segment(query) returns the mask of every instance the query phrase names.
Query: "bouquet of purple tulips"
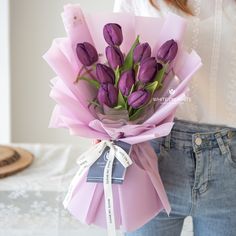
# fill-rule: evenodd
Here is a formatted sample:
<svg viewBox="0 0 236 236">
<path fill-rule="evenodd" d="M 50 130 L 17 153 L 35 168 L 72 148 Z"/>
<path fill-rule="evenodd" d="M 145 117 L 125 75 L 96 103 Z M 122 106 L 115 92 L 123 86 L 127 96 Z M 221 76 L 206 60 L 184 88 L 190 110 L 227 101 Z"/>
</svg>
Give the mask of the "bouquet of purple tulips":
<svg viewBox="0 0 236 236">
<path fill-rule="evenodd" d="M 201 60 L 195 52 L 187 53 L 183 48 L 183 35 L 186 24 L 185 20 L 178 16 L 171 14 L 165 18 L 152 18 L 138 17 L 128 14 L 103 14 L 84 15 L 78 5 L 66 5 L 62 15 L 68 37 L 54 40 L 52 46 L 43 57 L 57 74 L 57 78 L 53 79 L 50 96 L 57 102 L 51 118 L 50 126 L 56 128 L 63 127 L 69 130 L 70 134 L 100 140 L 77 159 L 78 170 L 70 185 L 63 204 L 77 219 L 84 223 L 97 225 L 107 228 L 109 236 L 114 236 L 117 228 L 126 231 L 132 231 L 140 227 L 151 219 L 163 209 L 169 214 L 171 208 L 163 185 L 158 170 L 157 156 L 149 141 L 150 140 L 168 135 L 173 125 L 174 114 L 179 104 L 185 100 L 189 82 L 192 76 L 201 65 Z"/>
<path fill-rule="evenodd" d="M 98 62 L 99 55 L 93 45 L 88 42 L 78 43 L 76 48 L 76 52 L 79 60 L 83 66 L 77 78 L 76 83 L 80 80 L 85 80 L 97 88 L 97 96 L 91 103 L 102 110 L 104 113 L 104 106 L 117 110 L 123 110 L 127 111 L 128 121 L 135 121 L 142 115 L 146 114 L 144 109 L 150 109 L 150 106 L 154 105 L 153 95 L 162 88 L 162 83 L 168 71 L 171 63 L 177 55 L 178 45 L 173 39 L 168 40 L 161 46 L 157 52 L 156 57 L 152 56 L 151 48 L 148 42 L 140 43 L 138 35 L 127 55 L 124 54 L 120 49 L 123 39 L 122 29 L 120 25 L 115 23 L 107 23 L 103 29 L 103 36 L 108 45 L 105 49 L 105 51 L 107 62 L 103 64 Z"/>
</svg>

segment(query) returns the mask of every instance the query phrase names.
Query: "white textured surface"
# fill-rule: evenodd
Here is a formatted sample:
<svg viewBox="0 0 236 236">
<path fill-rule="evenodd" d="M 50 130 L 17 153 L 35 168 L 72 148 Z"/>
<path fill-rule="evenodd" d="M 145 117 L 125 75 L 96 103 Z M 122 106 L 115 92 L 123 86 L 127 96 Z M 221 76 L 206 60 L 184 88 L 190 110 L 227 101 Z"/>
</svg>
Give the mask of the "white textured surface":
<svg viewBox="0 0 236 236">
<path fill-rule="evenodd" d="M 77 168 L 75 161 L 78 155 L 85 151 L 86 147 L 82 145 L 75 146 L 69 145 L 60 145 L 22 144 L 19 146 L 26 148 L 35 155 L 35 159 L 33 163 L 30 167 L 19 173 L 1 180 L 0 189 L 0 236 L 50 236 L 79 236 L 106 236 L 106 231 L 93 226 L 86 226 L 81 224 L 70 216 L 67 211 L 63 210 L 62 202 L 71 179 L 75 173 Z M 182 236 L 192 236 L 191 229 L 191 219 L 187 217 Z"/>
</svg>

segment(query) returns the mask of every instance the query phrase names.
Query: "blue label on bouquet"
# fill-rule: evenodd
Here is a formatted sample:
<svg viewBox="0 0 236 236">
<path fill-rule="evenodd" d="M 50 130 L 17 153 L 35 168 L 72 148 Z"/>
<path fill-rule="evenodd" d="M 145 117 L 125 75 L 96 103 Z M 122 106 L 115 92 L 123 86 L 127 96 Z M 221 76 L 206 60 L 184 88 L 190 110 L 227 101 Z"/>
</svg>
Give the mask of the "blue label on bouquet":
<svg viewBox="0 0 236 236">
<path fill-rule="evenodd" d="M 104 169 L 107 161 L 109 157 L 109 152 L 110 148 L 107 146 L 104 150 L 103 152 L 97 160 L 89 169 L 89 171 L 87 177 L 87 182 L 98 182 L 102 183 L 103 181 Z M 126 169 L 120 162 L 117 158 L 115 158 L 113 163 L 112 176 L 112 183 L 117 184 L 122 184 L 124 180 Z M 120 147 L 128 154 L 130 153 L 131 145 L 127 143 L 120 141 L 114 141 L 114 144 Z"/>
</svg>

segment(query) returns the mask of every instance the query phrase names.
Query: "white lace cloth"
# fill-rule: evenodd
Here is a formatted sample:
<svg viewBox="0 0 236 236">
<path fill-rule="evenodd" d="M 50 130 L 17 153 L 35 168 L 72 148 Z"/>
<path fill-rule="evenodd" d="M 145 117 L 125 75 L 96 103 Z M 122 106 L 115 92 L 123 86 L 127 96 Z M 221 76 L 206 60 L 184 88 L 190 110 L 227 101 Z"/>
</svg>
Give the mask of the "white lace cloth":
<svg viewBox="0 0 236 236">
<path fill-rule="evenodd" d="M 20 146 L 30 151 L 35 155 L 35 159 L 33 163 L 30 167 L 19 173 L 0 180 L 0 236 L 60 236 L 86 236 L 106 236 L 106 231 L 93 226 L 82 225 L 76 220 L 63 208 L 62 203 L 67 190 L 68 186 L 78 167 L 76 164 L 76 157 L 88 148 L 83 145 L 74 146 L 70 145 L 52 145 L 30 144 L 21 144 L 15 146 Z M 184 228 L 182 236 L 191 236 L 192 226 L 190 217 L 185 222 Z M 119 232 L 119 236 L 123 235 Z"/>
</svg>

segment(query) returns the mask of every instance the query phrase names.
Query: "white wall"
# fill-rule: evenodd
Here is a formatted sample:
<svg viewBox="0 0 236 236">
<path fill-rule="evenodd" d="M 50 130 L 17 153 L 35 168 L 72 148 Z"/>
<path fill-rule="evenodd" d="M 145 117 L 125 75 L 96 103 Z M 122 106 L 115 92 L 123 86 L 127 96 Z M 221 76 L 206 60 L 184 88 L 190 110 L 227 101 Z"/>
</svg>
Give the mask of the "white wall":
<svg viewBox="0 0 236 236">
<path fill-rule="evenodd" d="M 0 143 L 7 143 L 10 141 L 11 137 L 11 130 L 10 123 L 11 125 L 10 112 L 10 83 L 9 50 L 9 4 L 8 0 L 0 0 Z"/>
<path fill-rule="evenodd" d="M 48 96 L 49 92 L 49 80 L 55 75 L 42 58 L 42 56 L 49 47 L 54 37 L 60 37 L 65 35 L 64 29 L 60 15 L 64 4 L 71 3 L 80 3 L 83 8 L 88 11 L 112 10 L 113 4 L 113 0 L 102 0 L 98 1 L 88 0 L 16 0 L 10 0 L 10 35 L 11 57 L 11 79 L 12 85 L 11 89 L 12 99 L 12 142 L 66 142 L 75 143 L 82 140 L 75 137 L 70 137 L 66 130 L 52 129 L 48 129 L 48 125 L 51 113 L 54 103 Z"/>
</svg>

